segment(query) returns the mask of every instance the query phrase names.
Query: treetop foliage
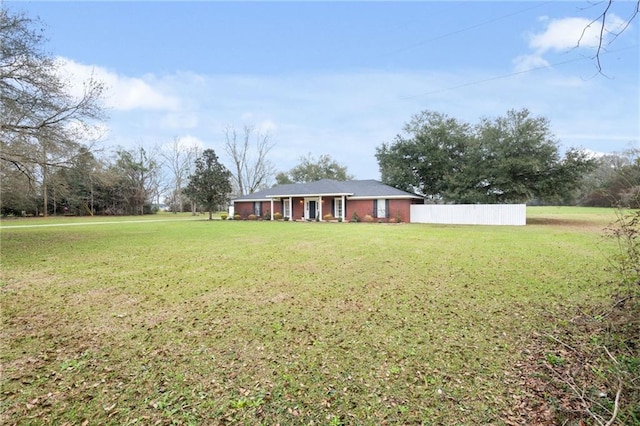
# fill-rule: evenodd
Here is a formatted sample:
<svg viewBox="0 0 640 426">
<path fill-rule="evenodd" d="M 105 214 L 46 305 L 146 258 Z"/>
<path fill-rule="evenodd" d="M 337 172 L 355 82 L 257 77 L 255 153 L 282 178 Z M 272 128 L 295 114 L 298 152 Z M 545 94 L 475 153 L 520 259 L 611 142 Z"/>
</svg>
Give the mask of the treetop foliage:
<svg viewBox="0 0 640 426">
<path fill-rule="evenodd" d="M 313 182 L 322 179 L 329 179 L 341 181 L 351 180 L 354 177 L 347 172 L 347 167 L 340 164 L 329 155 L 327 154 L 322 155 L 317 159 L 309 153 L 308 155 L 300 158 L 300 163 L 287 172 L 281 172 L 276 175 L 276 180 L 278 184 Z"/>
<path fill-rule="evenodd" d="M 568 150 L 564 157 L 560 156 L 558 144 L 550 131 L 548 120 L 542 117 L 535 117 L 526 109 L 508 111 L 505 116 L 493 119 L 484 118 L 475 126 L 438 112 L 424 111 L 414 117 L 404 126 L 404 134 L 398 135 L 391 143 L 383 143 L 376 152 L 383 182 L 406 191 L 420 193 L 435 201 L 462 203 L 517 203 L 530 201 L 534 198 L 548 200 L 562 198 L 579 185 L 584 174 L 595 167 L 595 161 L 585 152 L 574 149 Z"/>
</svg>

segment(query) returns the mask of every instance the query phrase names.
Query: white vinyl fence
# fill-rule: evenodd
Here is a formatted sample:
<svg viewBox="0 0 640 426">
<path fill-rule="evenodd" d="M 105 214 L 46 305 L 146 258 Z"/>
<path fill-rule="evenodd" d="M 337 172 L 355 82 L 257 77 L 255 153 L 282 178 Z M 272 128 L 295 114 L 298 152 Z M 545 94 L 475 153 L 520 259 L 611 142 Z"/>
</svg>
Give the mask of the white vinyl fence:
<svg viewBox="0 0 640 426">
<path fill-rule="evenodd" d="M 436 205 L 417 205 L 411 205 L 410 216 L 410 222 L 415 223 L 447 224 L 484 225 L 502 225 L 521 226 L 526 225 L 526 204 L 496 204 L 492 205 L 482 204 Z"/>
</svg>

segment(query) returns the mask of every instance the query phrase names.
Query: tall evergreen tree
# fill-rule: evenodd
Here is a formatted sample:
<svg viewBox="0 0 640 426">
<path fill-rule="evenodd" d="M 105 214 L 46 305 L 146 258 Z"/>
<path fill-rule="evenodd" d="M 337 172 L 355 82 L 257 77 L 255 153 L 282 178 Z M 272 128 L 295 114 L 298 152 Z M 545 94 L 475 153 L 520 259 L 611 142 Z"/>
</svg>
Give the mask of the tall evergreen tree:
<svg viewBox="0 0 640 426">
<path fill-rule="evenodd" d="M 202 205 L 208 210 L 210 220 L 215 209 L 225 205 L 232 190 L 231 179 L 231 173 L 219 160 L 213 149 L 208 149 L 203 152 L 202 156 L 196 159 L 195 173 L 189 176 L 189 181 L 185 189 L 185 194 L 190 198 Z"/>
</svg>

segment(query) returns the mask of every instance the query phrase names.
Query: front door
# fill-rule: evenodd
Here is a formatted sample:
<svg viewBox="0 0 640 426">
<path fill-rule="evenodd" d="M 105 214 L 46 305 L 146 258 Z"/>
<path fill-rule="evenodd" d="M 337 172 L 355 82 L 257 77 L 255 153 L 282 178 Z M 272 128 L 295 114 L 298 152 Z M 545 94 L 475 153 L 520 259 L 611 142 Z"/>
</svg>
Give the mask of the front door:
<svg viewBox="0 0 640 426">
<path fill-rule="evenodd" d="M 316 218 L 316 201 L 309 200 L 307 204 L 307 218 L 310 220 L 315 220 Z"/>
</svg>

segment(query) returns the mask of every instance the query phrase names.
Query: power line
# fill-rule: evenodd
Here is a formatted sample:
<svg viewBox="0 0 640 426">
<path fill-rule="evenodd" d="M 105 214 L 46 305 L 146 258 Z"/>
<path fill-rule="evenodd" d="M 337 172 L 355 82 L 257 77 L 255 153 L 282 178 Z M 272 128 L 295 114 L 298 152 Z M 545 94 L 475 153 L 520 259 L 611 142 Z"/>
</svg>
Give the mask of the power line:
<svg viewBox="0 0 640 426">
<path fill-rule="evenodd" d="M 478 23 L 473 25 L 449 32 L 399 49 L 387 53 L 386 55 L 389 55 L 398 53 L 413 49 L 432 42 L 436 41 L 471 30 L 520 14 L 543 6 L 554 2 L 548 1 L 504 15 L 484 21 Z"/>
<path fill-rule="evenodd" d="M 492 77 L 486 79 L 478 80 L 458 85 L 436 90 L 425 92 L 419 94 L 401 97 L 400 97 L 395 100 L 405 100 L 444 92 L 481 84 L 488 82 L 502 79 L 531 72 L 563 65 L 575 62 L 587 60 L 592 60 L 592 58 L 586 57 L 581 57 L 545 65 L 524 70 Z M 639 47 L 636 45 L 632 45 L 624 48 L 606 52 L 605 54 L 615 53 Z"/>
</svg>

